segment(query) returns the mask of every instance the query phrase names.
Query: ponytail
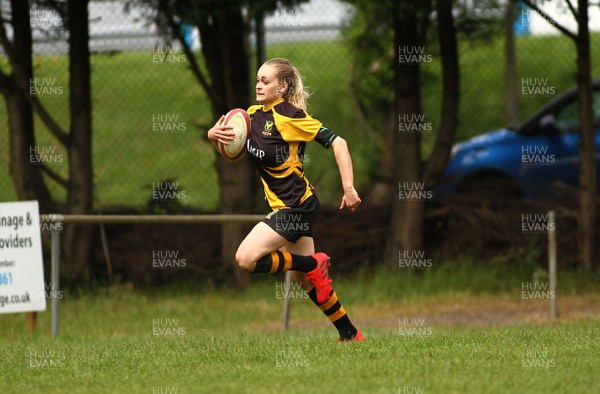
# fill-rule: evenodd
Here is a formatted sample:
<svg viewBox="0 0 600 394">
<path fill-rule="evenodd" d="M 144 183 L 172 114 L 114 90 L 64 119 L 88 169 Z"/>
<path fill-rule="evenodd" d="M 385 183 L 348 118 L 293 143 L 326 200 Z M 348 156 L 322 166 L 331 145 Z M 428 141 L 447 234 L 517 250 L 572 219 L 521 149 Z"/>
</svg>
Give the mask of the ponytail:
<svg viewBox="0 0 600 394">
<path fill-rule="evenodd" d="M 288 60 L 284 58 L 274 58 L 267 61 L 263 64 L 275 67 L 278 85 L 287 82 L 288 86 L 286 90 L 283 94 L 283 99 L 300 109 L 307 110 L 307 101 L 310 94 L 304 87 L 301 74 L 297 68 L 290 64 Z"/>
</svg>

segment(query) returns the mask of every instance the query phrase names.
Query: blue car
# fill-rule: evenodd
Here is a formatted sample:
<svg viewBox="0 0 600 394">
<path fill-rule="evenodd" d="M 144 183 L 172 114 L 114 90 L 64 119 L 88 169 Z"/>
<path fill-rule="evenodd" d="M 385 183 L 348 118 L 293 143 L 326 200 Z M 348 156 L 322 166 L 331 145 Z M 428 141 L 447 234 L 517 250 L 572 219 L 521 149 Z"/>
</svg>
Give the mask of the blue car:
<svg viewBox="0 0 600 394">
<path fill-rule="evenodd" d="M 574 88 L 556 98 L 518 128 L 506 128 L 480 135 L 454 146 L 442 182 L 434 192 L 436 196 L 462 193 L 467 194 L 485 194 L 503 197 L 507 196 L 541 198 L 557 194 L 560 184 L 578 188 L 579 164 L 579 122 L 577 89 Z M 595 142 L 596 146 L 596 170 L 598 190 L 600 190 L 600 79 L 593 81 Z"/>
</svg>

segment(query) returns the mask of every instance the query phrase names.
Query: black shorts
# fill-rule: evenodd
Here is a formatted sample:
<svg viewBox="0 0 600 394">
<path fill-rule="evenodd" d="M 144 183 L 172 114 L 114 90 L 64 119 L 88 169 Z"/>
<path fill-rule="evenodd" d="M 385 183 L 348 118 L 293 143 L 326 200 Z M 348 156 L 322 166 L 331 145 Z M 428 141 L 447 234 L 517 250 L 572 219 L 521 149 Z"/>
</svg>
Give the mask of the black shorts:
<svg viewBox="0 0 600 394">
<path fill-rule="evenodd" d="M 296 208 L 290 208 L 280 209 L 272 212 L 262 221 L 287 240 L 293 243 L 297 242 L 302 237 L 312 237 L 312 233 L 315 216 L 319 208 L 319 201 L 316 195 L 311 195 L 306 201 Z"/>
</svg>

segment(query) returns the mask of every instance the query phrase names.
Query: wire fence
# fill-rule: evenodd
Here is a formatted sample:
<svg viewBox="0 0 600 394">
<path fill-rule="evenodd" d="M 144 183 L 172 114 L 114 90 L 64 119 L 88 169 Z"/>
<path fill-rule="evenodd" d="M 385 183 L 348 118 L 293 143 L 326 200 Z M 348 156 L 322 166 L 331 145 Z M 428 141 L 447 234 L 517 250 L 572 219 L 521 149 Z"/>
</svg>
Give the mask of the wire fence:
<svg viewBox="0 0 600 394">
<path fill-rule="evenodd" d="M 208 210 L 218 209 L 218 184 L 214 162 L 215 154 L 212 146 L 205 138 L 206 131 L 213 123 L 209 102 L 200 85 L 195 81 L 179 43 L 160 30 L 148 15 L 149 10 L 141 6 L 126 7 L 122 0 L 90 3 L 90 42 L 92 73 L 93 111 L 94 191 L 96 207 L 112 207 L 127 206 L 155 213 L 168 212 L 175 213 L 184 207 Z M 331 91 L 329 80 L 313 78 L 321 66 L 335 71 L 336 52 L 340 52 L 340 28 L 346 7 L 334 1 L 322 1 L 319 5 L 295 10 L 279 10 L 265 19 L 267 56 L 288 56 L 306 72 L 308 83 L 317 93 Z M 31 22 L 34 29 L 34 76 L 31 87 L 61 126 L 69 129 L 67 40 L 60 15 L 54 10 L 38 10 L 31 13 Z M 36 118 L 36 145 L 31 148 L 30 154 L 40 158 L 43 163 L 64 176 L 68 173 L 66 151 Z M 15 200 L 16 196 L 8 172 L 0 178 L 0 200 Z M 8 142 L 7 115 L 3 107 L 0 112 L 2 140 Z M 198 31 L 192 28 L 186 36 L 195 52 L 199 53 Z M 53 196 L 60 201 L 66 197 L 60 186 L 48 180 Z M 9 155 L 8 144 L 2 143 L 0 157 L 3 167 L 8 168 Z M 311 57 L 320 59 L 303 66 L 301 59 L 310 47 Z M 248 43 L 254 57 L 255 35 L 250 34 Z M 326 95 L 323 100 L 330 100 L 332 95 Z"/>
<path fill-rule="evenodd" d="M 175 213 L 187 207 L 209 211 L 218 209 L 218 187 L 214 148 L 204 137 L 207 129 L 214 123 L 207 97 L 190 72 L 189 63 L 178 44 L 148 16 L 148 10 L 137 6 L 126 7 L 123 1 L 90 2 L 90 26 L 92 59 L 94 193 L 96 208 L 129 207 L 152 213 Z M 359 115 L 358 94 L 352 85 L 351 76 L 355 74 L 353 57 L 357 52 L 348 42 L 345 27 L 353 17 L 352 6 L 332 0 L 311 2 L 293 10 L 281 8 L 269 15 L 265 21 L 267 57 L 285 56 L 300 68 L 312 94 L 309 112 L 349 140 L 354 161 L 357 185 L 366 192 L 374 180 L 381 141 L 379 130 L 370 130 Z M 461 100 L 459 140 L 507 125 L 505 110 L 504 40 L 497 34 L 485 40 L 461 39 L 460 47 L 461 79 Z M 521 35 L 516 38 L 519 121 L 524 120 L 545 103 L 573 85 L 575 47 L 567 38 L 556 35 Z M 67 43 L 62 19 L 56 11 L 38 9 L 31 12 L 31 21 L 34 32 L 34 76 L 30 85 L 61 126 L 69 128 Z M 440 116 L 440 55 L 436 44 L 427 44 L 422 49 L 424 121 L 429 132 L 423 134 L 423 149 L 427 153 L 431 148 Z M 339 178 L 332 155 L 323 155 L 310 145 L 306 157 L 307 176 L 318 185 L 327 185 L 319 195 L 325 203 L 335 203 L 339 197 Z M 68 174 L 67 155 L 60 144 L 36 117 L 36 141 L 29 151 L 63 176 Z M 0 163 L 5 170 L 10 165 L 6 110 L 3 105 L 0 109 Z M 17 199 L 8 170 L 0 173 L 0 200 L 8 201 Z M 520 13 L 517 17 L 529 24 L 548 24 L 539 15 Z M 198 33 L 194 28 L 183 32 L 199 57 Z M 64 201 L 65 197 L 62 187 L 47 179 L 54 197 Z M 528 94 L 524 86 L 532 83 L 547 88 L 543 93 Z M 370 88 L 389 96 L 389 87 L 376 85 Z M 251 33 L 247 42 L 255 56 L 255 37 Z M 374 59 L 369 72 L 377 73 L 379 59 Z M 0 63 L 5 71 L 9 68 L 3 56 Z M 594 47 L 593 57 L 599 57 L 598 46 Z M 595 63 L 593 72 L 600 76 L 600 70 Z M 1 1 L 3 9 L 8 7 L 8 1 Z M 389 53 L 393 52 L 393 44 L 390 40 Z"/>
</svg>

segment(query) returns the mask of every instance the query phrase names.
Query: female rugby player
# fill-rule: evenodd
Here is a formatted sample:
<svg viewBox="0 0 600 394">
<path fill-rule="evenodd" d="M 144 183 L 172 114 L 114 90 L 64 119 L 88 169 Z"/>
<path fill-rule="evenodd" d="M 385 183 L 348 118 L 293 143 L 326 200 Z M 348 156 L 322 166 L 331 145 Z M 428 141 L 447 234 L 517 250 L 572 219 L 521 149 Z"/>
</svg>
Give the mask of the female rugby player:
<svg viewBox="0 0 600 394">
<path fill-rule="evenodd" d="M 313 188 L 304 175 L 303 162 L 306 142 L 314 140 L 324 147 L 333 149 L 341 177 L 343 190 L 340 209 L 347 208 L 353 212 L 362 201 L 354 187 L 352 163 L 346 141 L 306 113 L 308 92 L 304 89 L 300 73 L 287 59 L 275 58 L 265 62 L 258 71 L 256 78 L 256 101 L 261 105 L 253 105 L 247 111 L 251 118 L 251 128 L 246 148 L 247 154 L 257 168 L 263 184 L 266 199 L 272 210 L 266 218 L 255 226 L 239 246 L 235 258 L 241 268 L 252 273 L 269 273 L 292 271 L 293 278 L 302 285 L 313 302 L 323 311 L 339 332 L 339 341 L 364 340 L 363 336 L 351 322 L 332 287 L 328 271 L 330 258 L 324 253 L 315 253 L 312 229 L 319 202 Z M 224 116 L 208 132 L 209 141 L 226 144 L 234 138 L 230 127 L 222 125 Z"/>
</svg>

